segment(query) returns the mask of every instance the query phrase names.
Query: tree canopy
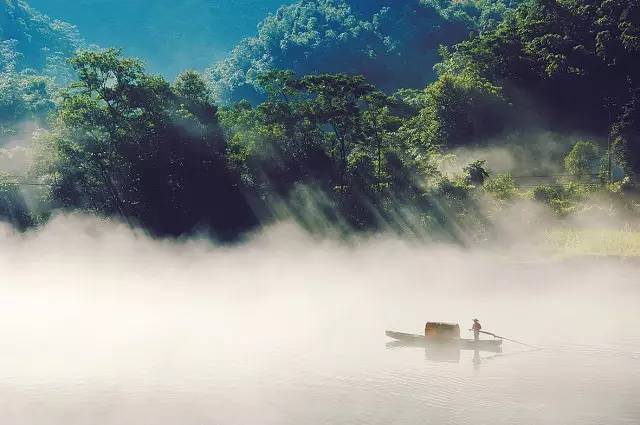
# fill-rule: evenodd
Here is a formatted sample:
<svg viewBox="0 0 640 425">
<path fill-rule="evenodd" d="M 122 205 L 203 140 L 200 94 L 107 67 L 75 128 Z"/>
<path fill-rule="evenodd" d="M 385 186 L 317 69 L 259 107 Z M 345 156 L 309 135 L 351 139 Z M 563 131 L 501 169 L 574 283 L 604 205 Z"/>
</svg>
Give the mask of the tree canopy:
<svg viewBox="0 0 640 425">
<path fill-rule="evenodd" d="M 61 104 L 55 115 L 53 129 L 40 140 L 39 164 L 40 172 L 52 186 L 51 201 L 60 208 L 85 210 L 108 216 L 115 215 L 130 222 L 139 223 L 155 233 L 177 235 L 195 230 L 200 226 L 211 228 L 217 235 L 224 237 L 251 219 L 245 207 L 234 176 L 227 169 L 225 159 L 226 144 L 219 126 L 216 107 L 210 102 L 210 95 L 202 78 L 194 72 L 187 72 L 180 75 L 174 84 L 170 84 L 160 77 L 146 74 L 140 61 L 122 58 L 117 50 L 109 50 L 79 53 L 71 62 L 80 79 L 63 92 Z"/>
<path fill-rule="evenodd" d="M 438 62 L 438 46 L 451 45 L 465 39 L 470 32 L 491 28 L 508 8 L 502 1 L 467 0 L 454 2 L 430 0 L 414 0 L 399 2 L 383 1 L 305 0 L 284 7 L 261 23 L 257 36 L 245 39 L 236 47 L 228 58 L 214 65 L 209 72 L 217 99 L 224 102 L 234 102 L 244 99 L 254 102 L 264 98 L 257 79 L 260 74 L 276 69 L 292 70 L 298 75 L 330 73 L 346 73 L 363 76 L 383 90 L 390 91 L 403 87 L 422 87 L 436 76 L 432 67 Z"/>
<path fill-rule="evenodd" d="M 5 72 L 12 70 L 17 72 L 29 69 L 48 76 L 58 78 L 68 77 L 66 62 L 83 43 L 75 27 L 62 21 L 53 20 L 32 8 L 25 2 L 21 0 L 6 0 L 0 3 L 0 70 Z"/>
<path fill-rule="evenodd" d="M 501 87 L 505 96 L 513 102 L 517 111 L 515 126 L 539 126 L 565 132 L 580 131 L 602 136 L 611 132 L 616 141 L 618 158 L 631 172 L 640 170 L 634 158 L 636 139 L 633 129 L 636 123 L 640 74 L 640 4 L 630 0 L 530 0 L 512 12 L 493 30 L 487 31 L 461 43 L 445 55 L 445 61 L 437 67 L 441 74 L 471 74 L 487 80 Z"/>
</svg>

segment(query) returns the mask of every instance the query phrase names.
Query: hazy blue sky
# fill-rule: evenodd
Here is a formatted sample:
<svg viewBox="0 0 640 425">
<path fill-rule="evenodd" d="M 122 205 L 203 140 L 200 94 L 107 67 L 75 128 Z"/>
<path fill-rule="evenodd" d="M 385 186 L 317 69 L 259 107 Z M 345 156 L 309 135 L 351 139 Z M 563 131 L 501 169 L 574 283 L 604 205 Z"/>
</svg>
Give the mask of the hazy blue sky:
<svg viewBox="0 0 640 425">
<path fill-rule="evenodd" d="M 274 12 L 280 5 L 294 2 L 290 0 L 65 0 L 26 0 L 35 8 L 53 18 L 64 20 L 76 25 L 85 39 L 89 42 L 105 46 L 124 47 L 127 54 L 143 58 L 152 70 L 161 72 L 171 77 L 184 68 L 204 68 L 225 54 L 242 38 L 254 34 L 258 23 L 270 12 Z"/>
</svg>

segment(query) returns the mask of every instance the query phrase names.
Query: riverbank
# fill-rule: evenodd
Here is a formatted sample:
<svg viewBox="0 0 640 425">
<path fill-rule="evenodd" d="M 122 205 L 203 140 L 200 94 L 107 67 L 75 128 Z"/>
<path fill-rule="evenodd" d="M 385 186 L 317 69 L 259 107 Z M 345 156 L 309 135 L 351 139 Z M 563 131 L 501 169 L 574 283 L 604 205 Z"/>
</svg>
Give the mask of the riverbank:
<svg viewBox="0 0 640 425">
<path fill-rule="evenodd" d="M 562 257 L 578 257 L 591 256 L 621 258 L 640 258 L 640 232 L 632 231 L 604 229 L 592 230 L 553 230 L 548 232 L 545 236 L 545 246 L 553 253 Z"/>
</svg>

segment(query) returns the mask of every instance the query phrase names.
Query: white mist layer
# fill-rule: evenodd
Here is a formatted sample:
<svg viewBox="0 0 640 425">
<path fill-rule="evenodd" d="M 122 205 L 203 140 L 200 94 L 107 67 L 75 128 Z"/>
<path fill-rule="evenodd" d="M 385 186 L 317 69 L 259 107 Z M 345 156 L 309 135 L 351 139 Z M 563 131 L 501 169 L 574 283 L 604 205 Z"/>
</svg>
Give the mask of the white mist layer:
<svg viewBox="0 0 640 425">
<path fill-rule="evenodd" d="M 0 353 L 0 407 L 5 425 L 84 424 L 317 423 L 505 423 L 631 423 L 640 418 L 636 395 L 640 389 L 639 263 L 612 260 L 532 261 L 524 263 L 494 253 L 409 243 L 386 236 L 346 243 L 313 239 L 291 225 L 276 226 L 236 247 L 217 247 L 205 241 L 170 242 L 153 240 L 119 225 L 82 217 L 59 217 L 37 232 L 21 236 L 6 228 L 0 231 Z M 490 331 L 544 348 L 537 353 L 507 342 L 503 356 L 487 356 L 479 368 L 465 352 L 455 363 L 434 363 L 419 349 L 386 349 L 385 329 L 420 333 L 426 320 L 458 322 L 465 331 L 474 316 Z"/>
</svg>

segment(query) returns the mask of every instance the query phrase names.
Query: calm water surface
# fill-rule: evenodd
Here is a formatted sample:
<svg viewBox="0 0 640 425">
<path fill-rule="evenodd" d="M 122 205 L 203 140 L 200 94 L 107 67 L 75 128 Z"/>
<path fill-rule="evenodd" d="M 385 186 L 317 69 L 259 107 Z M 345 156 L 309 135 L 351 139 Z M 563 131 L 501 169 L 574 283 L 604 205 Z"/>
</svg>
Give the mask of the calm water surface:
<svg viewBox="0 0 640 425">
<path fill-rule="evenodd" d="M 616 261 L 516 264 L 499 260 L 413 251 L 396 247 L 379 257 L 379 248 L 344 255 L 319 251 L 303 255 L 287 252 L 265 260 L 262 251 L 208 253 L 199 259 L 166 260 L 174 257 L 166 253 L 135 260 L 127 256 L 107 264 L 92 256 L 80 268 L 49 253 L 30 264 L 19 252 L 3 256 L 7 279 L 0 286 L 1 341 L 0 346 L 0 408 L 3 425 L 140 424 L 354 424 L 640 424 L 640 342 L 638 265 Z M 542 347 L 539 351 L 505 342 L 503 353 L 461 352 L 443 359 L 420 347 L 391 347 L 384 329 L 419 333 L 427 319 L 460 322 L 465 330 L 478 315 L 486 329 Z"/>
</svg>

